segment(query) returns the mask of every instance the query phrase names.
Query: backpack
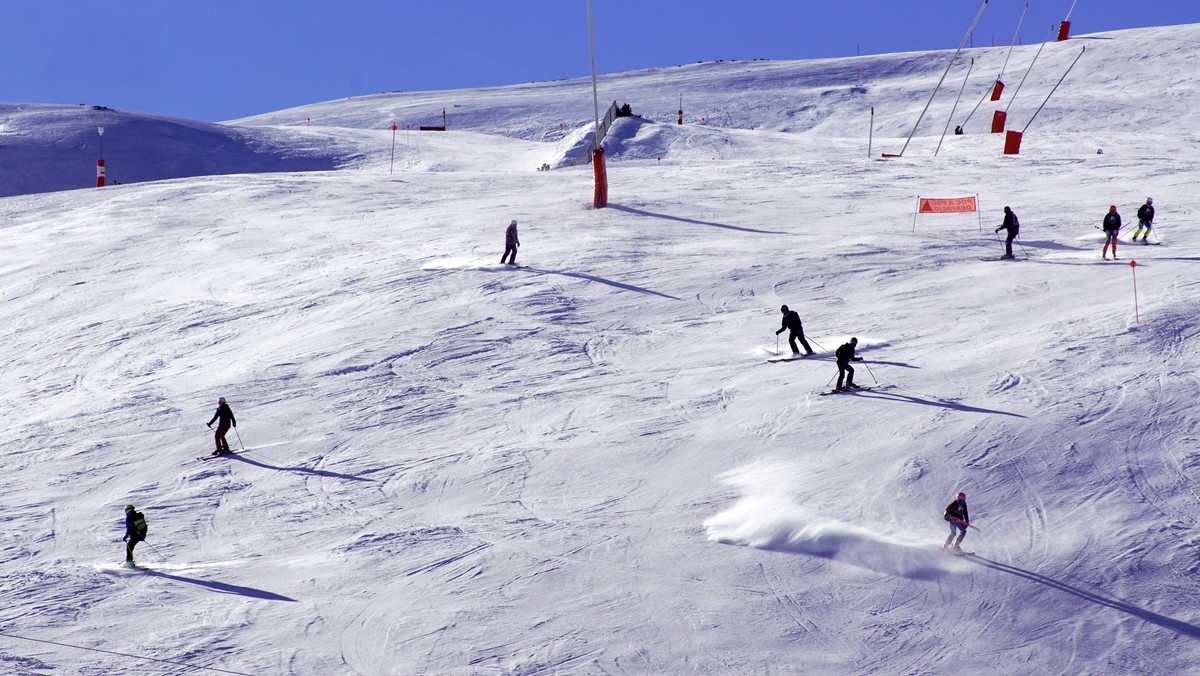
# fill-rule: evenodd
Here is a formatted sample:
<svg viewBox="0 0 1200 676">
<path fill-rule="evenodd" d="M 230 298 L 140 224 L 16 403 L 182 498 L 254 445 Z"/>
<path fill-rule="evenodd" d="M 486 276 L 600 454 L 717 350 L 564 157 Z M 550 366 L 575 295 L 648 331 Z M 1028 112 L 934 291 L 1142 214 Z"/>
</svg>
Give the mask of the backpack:
<svg viewBox="0 0 1200 676">
<path fill-rule="evenodd" d="M 140 512 L 135 511 L 133 514 L 133 524 L 139 539 L 144 539 L 148 530 L 148 527 L 143 514 Z"/>
</svg>

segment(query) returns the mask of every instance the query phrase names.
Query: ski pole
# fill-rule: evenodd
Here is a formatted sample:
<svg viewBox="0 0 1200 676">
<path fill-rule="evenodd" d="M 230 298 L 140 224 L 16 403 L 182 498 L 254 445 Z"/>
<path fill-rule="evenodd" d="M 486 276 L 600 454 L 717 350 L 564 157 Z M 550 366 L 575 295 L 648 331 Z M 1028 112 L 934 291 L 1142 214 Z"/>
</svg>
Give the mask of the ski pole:
<svg viewBox="0 0 1200 676">
<path fill-rule="evenodd" d="M 880 382 L 874 377 L 873 373 L 865 361 L 862 362 L 862 363 L 877 385 Z"/>
<path fill-rule="evenodd" d="M 823 346 L 813 339 L 809 338 L 810 343 L 811 342 L 824 352 L 824 351 L 828 351 Z"/>
<path fill-rule="evenodd" d="M 779 335 L 780 334 L 776 333 L 776 347 L 775 354 L 778 355 L 780 354 L 779 347 Z"/>
<path fill-rule="evenodd" d="M 961 519 L 955 519 L 955 521 L 962 525 L 977 531 L 978 532 L 983 532 L 973 525 L 964 521 Z"/>
<path fill-rule="evenodd" d="M 1029 254 L 1025 248 L 1021 243 L 1018 234 L 1018 237 L 1014 239 L 1018 244 L 1027 258 L 1029 258 Z"/>
<path fill-rule="evenodd" d="M 167 560 L 165 556 L 161 554 L 161 552 L 153 545 L 147 541 L 143 540 L 143 542 L 153 550 L 159 558 L 165 561 Z"/>
<path fill-rule="evenodd" d="M 237 432 L 236 427 L 234 427 L 235 434 L 238 438 L 239 444 L 241 447 L 240 451 L 244 451 L 246 450 L 244 444 L 241 439 L 240 437 L 240 433 Z"/>
</svg>

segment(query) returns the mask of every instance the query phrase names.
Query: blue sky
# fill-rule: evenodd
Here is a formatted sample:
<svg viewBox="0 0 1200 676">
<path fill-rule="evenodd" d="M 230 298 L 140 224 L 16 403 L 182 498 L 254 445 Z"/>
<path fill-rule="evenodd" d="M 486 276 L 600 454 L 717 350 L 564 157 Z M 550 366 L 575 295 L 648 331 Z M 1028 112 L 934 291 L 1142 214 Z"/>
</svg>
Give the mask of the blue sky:
<svg viewBox="0 0 1200 676">
<path fill-rule="evenodd" d="M 376 0 L 208 1 L 158 0 L 107 3 L 67 0 L 6 3 L 0 74 L 0 102 L 83 103 L 211 121 L 225 120 L 343 97 L 397 90 L 416 91 L 500 85 L 585 76 L 589 73 L 586 0 L 399 2 Z M 722 59 L 803 59 L 956 47 L 983 0 L 773 0 L 736 2 L 640 0 L 592 0 L 599 73 Z M 1200 3 L 1195 0 L 1078 0 L 1072 14 L 1073 33 L 1200 22 Z M 972 38 L 975 46 L 1010 43 L 1025 4 L 1024 0 L 991 0 Z M 1041 42 L 1071 8 L 1072 0 L 1032 0 L 1020 36 L 1023 43 Z"/>
</svg>

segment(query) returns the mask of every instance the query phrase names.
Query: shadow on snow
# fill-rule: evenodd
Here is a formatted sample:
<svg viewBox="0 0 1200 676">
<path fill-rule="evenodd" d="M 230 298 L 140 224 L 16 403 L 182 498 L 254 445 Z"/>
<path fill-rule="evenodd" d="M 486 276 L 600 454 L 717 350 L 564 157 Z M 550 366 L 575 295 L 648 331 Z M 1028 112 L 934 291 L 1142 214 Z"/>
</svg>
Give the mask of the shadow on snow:
<svg viewBox="0 0 1200 676">
<path fill-rule="evenodd" d="M 609 203 L 608 208 L 636 215 L 660 218 L 685 223 L 726 229 L 758 234 L 769 234 L 778 235 L 791 234 L 785 232 L 764 230 L 698 220 L 656 213 L 613 204 Z"/>
<path fill-rule="evenodd" d="M 1037 573 L 987 559 L 978 555 L 966 558 L 988 568 L 1020 577 L 1075 596 L 1099 605 L 1117 610 L 1191 638 L 1200 639 L 1200 627 L 1147 610 L 1122 601 L 1084 590 L 1064 582 Z"/>
<path fill-rule="evenodd" d="M 242 453 L 238 453 L 227 457 L 232 460 L 237 460 L 258 467 L 279 471 L 285 471 L 315 476 L 354 481 L 371 482 L 372 479 L 351 475 L 322 470 L 300 467 L 286 467 L 276 466 L 252 459 Z"/>
<path fill-rule="evenodd" d="M 187 583 L 209 588 L 222 593 L 237 595 L 265 600 L 295 602 L 295 599 L 263 590 L 196 578 L 190 578 L 171 574 L 151 569 L 143 569 L 143 573 L 150 576 L 159 577 L 175 581 Z"/>
</svg>

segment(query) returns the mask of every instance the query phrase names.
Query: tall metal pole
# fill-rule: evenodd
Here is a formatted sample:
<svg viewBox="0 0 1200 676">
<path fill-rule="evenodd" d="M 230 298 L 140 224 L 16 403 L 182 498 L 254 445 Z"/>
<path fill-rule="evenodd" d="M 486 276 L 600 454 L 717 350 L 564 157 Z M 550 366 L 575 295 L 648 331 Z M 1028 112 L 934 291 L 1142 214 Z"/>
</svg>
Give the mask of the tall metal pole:
<svg viewBox="0 0 1200 676">
<path fill-rule="evenodd" d="M 1078 0 L 1074 0 L 1064 20 L 1070 21 L 1069 20 L 1071 15 L 1076 5 Z"/>
<path fill-rule="evenodd" d="M 973 68 L 974 58 L 972 58 L 966 75 L 957 97 L 950 116 L 947 121 L 935 152 L 935 157 L 938 155 L 948 129 L 949 125 L 952 121 L 955 112 Z"/>
<path fill-rule="evenodd" d="M 598 107 L 598 98 L 596 74 L 595 60 L 594 37 L 591 6 L 591 0 L 587 0 L 588 27 L 589 37 L 589 45 L 593 93 L 595 129 L 593 143 L 593 150 L 598 148 L 600 129 Z"/>
<path fill-rule="evenodd" d="M 918 118 L 917 122 L 901 150 L 898 156 L 902 156 L 918 128 L 921 121 L 928 110 L 941 85 L 957 57 L 970 37 L 973 30 L 987 6 L 989 0 L 984 1 L 958 47 L 949 62 L 924 109 Z"/>
</svg>

